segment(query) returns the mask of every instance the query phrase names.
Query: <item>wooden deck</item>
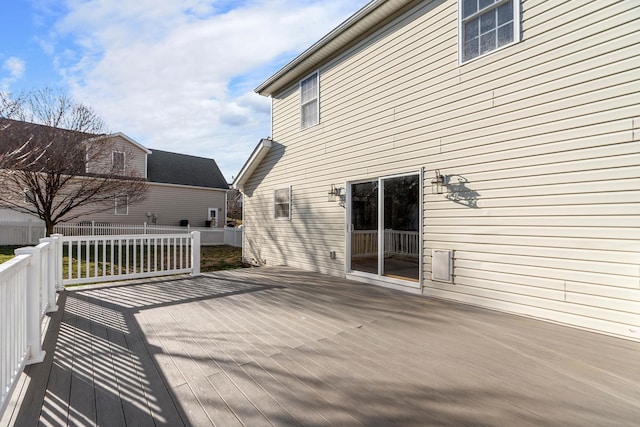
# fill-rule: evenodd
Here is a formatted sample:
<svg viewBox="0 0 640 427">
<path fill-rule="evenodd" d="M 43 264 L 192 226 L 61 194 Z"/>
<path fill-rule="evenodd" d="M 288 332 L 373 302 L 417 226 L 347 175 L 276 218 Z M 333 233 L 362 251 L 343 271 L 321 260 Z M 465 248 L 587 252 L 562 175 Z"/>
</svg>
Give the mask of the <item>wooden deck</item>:
<svg viewBox="0 0 640 427">
<path fill-rule="evenodd" d="M 219 426 L 304 425 L 493 426 L 516 425 L 609 426 L 638 425 L 640 410 L 640 343 L 632 342 L 534 320 L 425 298 L 292 269 L 266 268 L 211 274 L 196 278 L 167 279 L 80 289 L 60 294 L 60 309 L 51 320 L 45 343 L 46 361 L 28 368 L 14 398 L 21 403 L 6 413 L 1 424 L 20 426 L 139 426 L 168 425 Z"/>
</svg>

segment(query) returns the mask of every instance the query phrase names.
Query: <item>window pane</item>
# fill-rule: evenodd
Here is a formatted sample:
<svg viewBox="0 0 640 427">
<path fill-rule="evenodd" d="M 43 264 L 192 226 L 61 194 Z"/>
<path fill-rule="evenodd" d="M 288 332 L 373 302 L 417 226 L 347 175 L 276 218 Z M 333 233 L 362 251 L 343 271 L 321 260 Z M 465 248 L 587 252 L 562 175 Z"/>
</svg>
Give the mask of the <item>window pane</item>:
<svg viewBox="0 0 640 427">
<path fill-rule="evenodd" d="M 479 36 L 479 18 L 473 19 L 475 20 L 470 21 L 465 25 L 464 30 L 464 41 L 466 42 L 470 40 Z"/>
<path fill-rule="evenodd" d="M 276 204 L 275 207 L 275 217 L 278 218 L 288 218 L 289 216 L 289 204 L 287 203 L 285 204 Z"/>
<path fill-rule="evenodd" d="M 495 3 L 498 0 L 479 0 L 479 10 L 481 10 Z"/>
<path fill-rule="evenodd" d="M 486 34 L 485 34 L 480 37 L 480 54 L 483 54 L 492 50 L 496 49 L 496 31 L 492 31 Z"/>
<path fill-rule="evenodd" d="M 123 171 L 124 169 L 124 153 L 122 152 L 113 152 L 112 157 L 113 169 L 116 171 Z"/>
<path fill-rule="evenodd" d="M 463 3 L 462 15 L 464 19 L 465 18 L 477 12 L 477 0 L 464 0 Z"/>
<path fill-rule="evenodd" d="M 305 128 L 317 124 L 317 102 L 315 101 L 310 103 L 309 103 L 302 106 L 302 128 Z"/>
<path fill-rule="evenodd" d="M 302 81 L 301 86 L 301 102 L 304 103 L 308 102 L 313 99 L 317 98 L 317 74 L 315 74 Z"/>
<path fill-rule="evenodd" d="M 512 42 L 513 40 L 513 24 L 511 23 L 498 28 L 498 47 L 505 45 Z"/>
<path fill-rule="evenodd" d="M 120 196 L 116 196 L 115 202 L 116 206 L 115 213 L 117 215 L 127 215 L 128 196 L 126 195 L 118 195 Z"/>
<path fill-rule="evenodd" d="M 463 0 L 461 4 L 463 8 L 463 14 L 470 13 L 460 25 L 463 25 L 460 43 L 462 51 L 462 58 L 463 62 L 492 51 L 500 47 L 513 43 L 516 38 L 515 30 L 517 21 L 520 17 L 515 15 L 515 11 L 518 0 L 478 0 L 474 3 Z M 476 11 L 471 14 L 471 10 Z"/>
<path fill-rule="evenodd" d="M 481 34 L 483 34 L 496 28 L 496 24 L 496 11 L 490 11 L 480 16 L 480 30 Z"/>
<path fill-rule="evenodd" d="M 278 189 L 280 190 L 275 190 L 275 202 L 278 203 L 288 203 L 289 199 L 289 190 L 287 189 Z"/>
<path fill-rule="evenodd" d="M 475 39 L 469 41 L 464 44 L 463 59 L 464 60 L 468 60 L 477 57 L 479 54 L 479 38 L 475 38 Z"/>
<path fill-rule="evenodd" d="M 513 3 L 514 2 L 510 1 L 497 8 L 498 22 L 499 26 L 507 23 L 513 20 Z"/>
</svg>

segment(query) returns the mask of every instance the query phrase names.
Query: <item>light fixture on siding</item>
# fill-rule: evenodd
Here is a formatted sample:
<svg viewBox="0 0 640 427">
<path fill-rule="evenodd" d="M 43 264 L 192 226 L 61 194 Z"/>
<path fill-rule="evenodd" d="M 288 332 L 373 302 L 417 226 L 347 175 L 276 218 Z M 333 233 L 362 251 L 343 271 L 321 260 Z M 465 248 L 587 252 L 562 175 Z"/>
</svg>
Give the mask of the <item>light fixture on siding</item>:
<svg viewBox="0 0 640 427">
<path fill-rule="evenodd" d="M 436 169 L 434 179 L 433 177 L 431 181 L 432 189 L 432 194 L 442 194 L 443 192 L 443 188 L 446 184 L 447 182 L 447 178 L 444 174 L 443 176 L 438 169 Z"/>
<path fill-rule="evenodd" d="M 331 184 L 330 191 L 329 189 L 328 196 L 328 201 L 330 202 L 334 202 L 342 199 L 343 193 L 342 193 L 344 189 L 336 186 L 335 184 Z"/>
</svg>

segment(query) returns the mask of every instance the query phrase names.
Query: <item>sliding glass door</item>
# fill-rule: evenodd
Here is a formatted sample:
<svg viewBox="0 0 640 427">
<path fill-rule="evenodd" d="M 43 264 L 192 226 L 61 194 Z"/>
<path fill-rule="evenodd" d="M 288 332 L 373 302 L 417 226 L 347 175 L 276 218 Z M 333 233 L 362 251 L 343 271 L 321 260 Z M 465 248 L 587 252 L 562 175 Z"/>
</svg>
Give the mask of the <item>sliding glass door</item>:
<svg viewBox="0 0 640 427">
<path fill-rule="evenodd" d="M 349 218 L 348 236 L 350 253 L 349 268 L 351 272 L 364 273 L 380 278 L 384 277 L 418 283 L 420 276 L 420 248 L 421 244 L 420 231 L 420 174 L 412 174 L 380 178 L 375 180 L 350 183 L 348 192 Z"/>
</svg>

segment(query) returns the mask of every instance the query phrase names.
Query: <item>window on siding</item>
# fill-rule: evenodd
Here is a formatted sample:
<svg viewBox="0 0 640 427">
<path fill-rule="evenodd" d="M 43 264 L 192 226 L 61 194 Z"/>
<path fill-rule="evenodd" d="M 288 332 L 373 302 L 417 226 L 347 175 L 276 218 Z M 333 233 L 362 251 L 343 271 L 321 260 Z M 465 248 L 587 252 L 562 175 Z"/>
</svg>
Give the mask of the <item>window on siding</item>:
<svg viewBox="0 0 640 427">
<path fill-rule="evenodd" d="M 318 72 L 315 73 L 299 82 L 300 83 L 300 106 L 301 128 L 304 129 L 319 123 L 319 95 Z"/>
<path fill-rule="evenodd" d="M 520 0 L 459 0 L 460 14 L 460 59 L 462 63 L 483 55 L 520 40 Z"/>
<path fill-rule="evenodd" d="M 125 168 L 125 153 L 123 152 L 114 151 L 112 154 L 112 167 L 115 173 L 116 172 L 124 172 Z"/>
<path fill-rule="evenodd" d="M 282 220 L 291 220 L 291 187 L 282 187 L 274 190 L 274 218 Z"/>
<path fill-rule="evenodd" d="M 34 191 L 31 189 L 25 189 L 24 192 L 24 203 L 27 204 L 34 204 L 36 199 Z"/>
<path fill-rule="evenodd" d="M 128 215 L 128 195 L 125 194 L 115 195 L 115 215 Z"/>
</svg>

